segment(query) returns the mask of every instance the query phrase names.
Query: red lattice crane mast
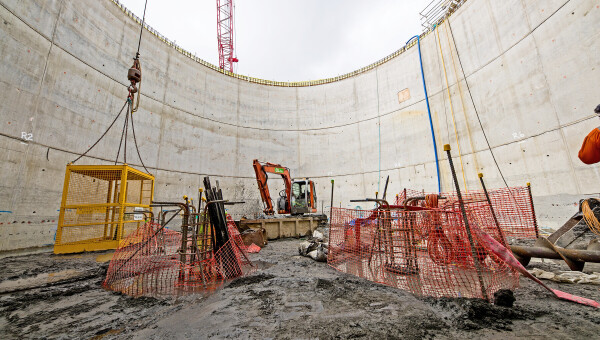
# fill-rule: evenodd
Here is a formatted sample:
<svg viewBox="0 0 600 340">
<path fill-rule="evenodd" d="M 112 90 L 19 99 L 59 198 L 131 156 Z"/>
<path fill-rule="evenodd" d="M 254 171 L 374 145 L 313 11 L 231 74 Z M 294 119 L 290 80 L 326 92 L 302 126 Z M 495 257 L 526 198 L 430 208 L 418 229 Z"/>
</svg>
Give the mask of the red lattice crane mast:
<svg viewBox="0 0 600 340">
<path fill-rule="evenodd" d="M 234 54 L 234 44 L 233 15 L 234 11 L 233 6 L 233 0 L 217 0 L 217 29 L 218 41 L 219 63 L 220 68 L 228 71 L 233 72 L 233 63 L 238 62 L 238 60 Z"/>
</svg>

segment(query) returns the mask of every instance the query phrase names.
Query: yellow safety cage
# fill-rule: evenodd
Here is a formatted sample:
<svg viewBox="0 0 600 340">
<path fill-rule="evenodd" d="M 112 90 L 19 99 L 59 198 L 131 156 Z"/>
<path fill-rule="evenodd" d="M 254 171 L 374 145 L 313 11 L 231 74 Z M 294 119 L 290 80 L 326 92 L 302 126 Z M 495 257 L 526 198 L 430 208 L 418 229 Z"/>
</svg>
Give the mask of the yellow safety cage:
<svg viewBox="0 0 600 340">
<path fill-rule="evenodd" d="M 54 250 L 56 254 L 113 249 L 117 248 L 120 241 L 141 226 L 151 210 L 150 205 L 153 199 L 154 181 L 154 176 L 135 169 L 127 165 L 74 165 L 68 164 L 66 171 Z"/>
</svg>

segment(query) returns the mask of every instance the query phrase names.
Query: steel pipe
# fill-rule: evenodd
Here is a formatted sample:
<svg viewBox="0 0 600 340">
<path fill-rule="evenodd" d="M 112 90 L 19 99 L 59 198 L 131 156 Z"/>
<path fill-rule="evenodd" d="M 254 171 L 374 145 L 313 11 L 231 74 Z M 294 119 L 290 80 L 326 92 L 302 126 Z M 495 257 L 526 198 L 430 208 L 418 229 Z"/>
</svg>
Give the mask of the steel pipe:
<svg viewBox="0 0 600 340">
<path fill-rule="evenodd" d="M 511 251 L 516 255 L 523 257 L 533 257 L 553 259 L 562 259 L 561 254 L 549 248 L 537 247 L 531 247 L 511 245 Z M 564 256 L 574 261 L 600 263 L 600 251 L 573 249 L 567 249 L 555 246 L 560 252 Z"/>
</svg>

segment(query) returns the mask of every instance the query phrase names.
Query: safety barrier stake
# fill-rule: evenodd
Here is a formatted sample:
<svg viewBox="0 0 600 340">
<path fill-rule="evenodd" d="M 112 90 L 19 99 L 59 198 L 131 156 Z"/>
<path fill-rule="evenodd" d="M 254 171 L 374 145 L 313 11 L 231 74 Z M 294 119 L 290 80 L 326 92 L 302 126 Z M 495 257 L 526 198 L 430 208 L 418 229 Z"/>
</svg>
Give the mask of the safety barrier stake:
<svg viewBox="0 0 600 340">
<path fill-rule="evenodd" d="M 489 301 L 487 296 L 485 287 L 482 275 L 482 272 L 477 253 L 469 225 L 467 216 L 464 204 L 458 182 L 453 162 L 450 151 L 451 149 L 449 144 L 444 144 L 444 150 L 446 152 L 452 175 L 456 190 L 456 193 L 463 218 L 464 223 L 468 238 L 471 249 L 473 260 L 476 270 L 480 285 L 482 295 L 485 300 Z"/>
<path fill-rule="evenodd" d="M 533 218 L 535 230 L 536 238 L 539 238 L 539 232 L 537 220 L 534 208 L 532 194 L 531 190 L 531 186 L 529 182 L 528 181 L 527 186 L 528 192 L 530 200 L 531 209 L 533 214 Z"/>
<path fill-rule="evenodd" d="M 331 225 L 332 211 L 333 205 L 334 183 L 334 179 L 331 179 L 331 197 L 330 210 L 330 214 L 329 219 Z"/>
<path fill-rule="evenodd" d="M 489 205 L 494 222 L 497 228 L 497 229 L 502 241 L 501 243 L 506 247 L 508 248 L 508 246 L 507 241 L 498 221 L 488 192 L 483 179 L 483 174 L 479 172 L 478 176 L 480 180 L 481 185 L 487 201 Z"/>
</svg>

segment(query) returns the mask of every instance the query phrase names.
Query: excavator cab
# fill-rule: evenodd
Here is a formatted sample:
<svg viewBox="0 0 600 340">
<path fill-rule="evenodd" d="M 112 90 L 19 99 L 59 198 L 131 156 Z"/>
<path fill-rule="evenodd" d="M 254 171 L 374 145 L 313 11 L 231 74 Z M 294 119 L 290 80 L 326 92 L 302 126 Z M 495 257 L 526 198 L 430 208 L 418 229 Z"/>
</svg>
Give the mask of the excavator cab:
<svg viewBox="0 0 600 340">
<path fill-rule="evenodd" d="M 298 180 L 294 180 L 292 184 L 291 195 L 291 215 L 298 215 L 306 213 L 316 213 L 316 203 L 317 199 L 313 181 L 305 179 Z"/>
<path fill-rule="evenodd" d="M 269 191 L 267 182 L 268 178 L 267 174 L 270 173 L 280 175 L 284 179 L 285 189 L 280 192 L 277 201 L 277 210 L 279 214 L 283 214 L 300 215 L 306 213 L 317 213 L 316 205 L 317 200 L 314 182 L 306 178 L 293 180 L 290 175 L 289 168 L 273 163 L 262 163 L 255 159 L 253 163 L 257 181 L 262 200 L 265 205 L 263 212 L 267 215 L 273 215 L 275 212 Z"/>
<path fill-rule="evenodd" d="M 281 190 L 279 194 L 280 196 L 278 197 L 277 204 L 278 213 L 281 214 L 286 214 L 287 199 L 286 192 L 285 190 Z"/>
</svg>

